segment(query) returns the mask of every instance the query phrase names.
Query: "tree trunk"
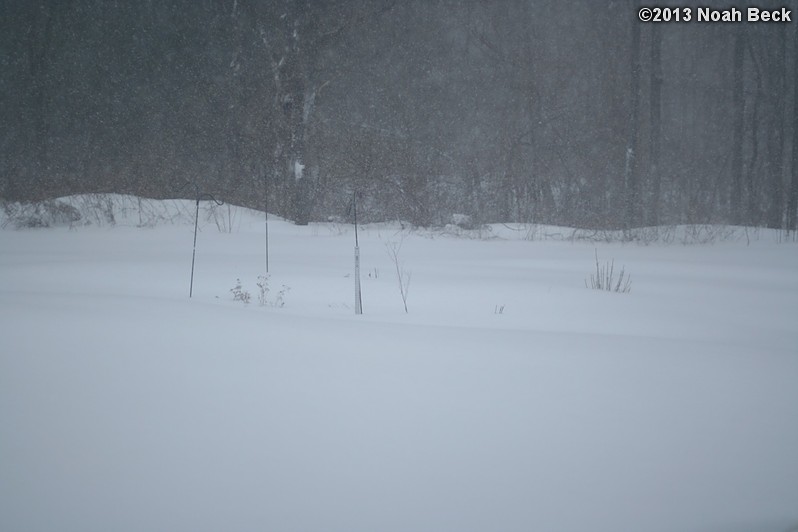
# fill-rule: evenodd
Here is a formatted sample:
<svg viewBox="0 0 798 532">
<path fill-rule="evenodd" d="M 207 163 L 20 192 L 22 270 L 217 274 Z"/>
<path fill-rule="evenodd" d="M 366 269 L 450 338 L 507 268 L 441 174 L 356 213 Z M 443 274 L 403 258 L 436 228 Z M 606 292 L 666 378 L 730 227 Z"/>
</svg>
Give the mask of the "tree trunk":
<svg viewBox="0 0 798 532">
<path fill-rule="evenodd" d="M 747 200 L 745 212 L 745 216 L 741 218 L 741 222 L 750 225 L 759 225 L 761 222 L 761 210 L 759 207 L 757 199 L 757 181 L 759 157 L 759 132 L 760 116 L 759 112 L 760 106 L 759 102 L 762 91 L 761 82 L 761 77 L 757 76 L 756 82 L 757 88 L 752 106 L 750 126 L 751 148 L 751 153 L 749 158 L 746 184 Z"/>
<path fill-rule="evenodd" d="M 663 81 L 661 59 L 661 33 L 659 24 L 653 24 L 652 27 L 651 40 L 650 116 L 649 178 L 652 188 L 649 215 L 649 225 L 659 225 L 660 219 L 661 174 L 659 170 L 661 139 L 661 93 Z"/>
<path fill-rule="evenodd" d="M 306 225 L 309 221 L 312 205 L 312 188 L 304 172 L 305 162 L 306 129 L 309 113 L 306 107 L 308 56 L 312 51 L 308 50 L 306 40 L 309 36 L 304 33 L 306 26 L 302 20 L 305 15 L 303 2 L 294 1 L 289 3 L 285 17 L 287 46 L 284 68 L 282 104 L 289 135 L 284 161 L 284 181 L 289 192 L 290 203 L 288 217 L 299 225 Z"/>
<path fill-rule="evenodd" d="M 786 33 L 784 25 L 775 29 L 777 42 L 773 54 L 768 54 L 767 73 L 770 87 L 768 104 L 768 110 L 767 147 L 768 155 L 766 176 L 768 180 L 768 203 L 766 209 L 766 227 L 777 229 L 782 227 L 784 207 L 783 172 L 784 140 L 784 124 L 786 113 L 785 83 L 786 79 Z"/>
<path fill-rule="evenodd" d="M 46 197 L 49 191 L 47 190 L 49 158 L 49 127 L 48 120 L 50 92 L 48 84 L 50 45 L 52 30 L 52 14 L 48 5 L 31 5 L 30 23 L 28 37 L 28 62 L 31 81 L 30 90 L 31 114 L 33 121 L 32 131 L 34 136 L 29 147 L 32 151 L 32 172 L 29 183 L 23 186 L 30 187 L 29 193 L 34 197 Z"/>
<path fill-rule="evenodd" d="M 630 228 L 639 225 L 640 197 L 640 185 L 637 167 L 637 139 L 639 131 L 638 120 L 639 116 L 640 74 L 640 22 L 635 18 L 632 23 L 632 31 L 630 65 L 630 102 L 627 149 L 626 148 L 625 171 L 626 211 L 624 226 Z M 638 2 L 632 0 L 633 7 L 636 11 Z"/>
<path fill-rule="evenodd" d="M 794 25 L 793 52 L 794 63 L 793 68 L 793 109 L 792 132 L 793 136 L 792 151 L 792 172 L 787 211 L 787 228 L 793 231 L 798 230 L 798 193 L 798 24 Z"/>
<path fill-rule="evenodd" d="M 742 192 L 743 170 L 743 139 L 744 129 L 745 99 L 743 90 L 744 72 L 745 34 L 744 27 L 740 27 L 736 33 L 733 56 L 732 108 L 734 109 L 735 117 L 733 133 L 731 173 L 732 177 L 729 202 L 730 214 L 730 220 L 735 224 L 742 224 Z"/>
</svg>

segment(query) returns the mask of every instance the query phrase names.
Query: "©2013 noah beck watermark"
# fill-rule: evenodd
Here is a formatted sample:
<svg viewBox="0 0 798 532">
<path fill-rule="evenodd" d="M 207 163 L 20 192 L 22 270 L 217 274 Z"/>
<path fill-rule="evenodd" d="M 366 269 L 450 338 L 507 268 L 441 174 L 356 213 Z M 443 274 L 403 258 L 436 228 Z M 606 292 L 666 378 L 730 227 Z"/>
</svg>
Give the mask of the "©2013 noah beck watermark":
<svg viewBox="0 0 798 532">
<path fill-rule="evenodd" d="M 784 7 L 777 9 L 765 9 L 754 7 L 718 9 L 707 7 L 641 7 L 638 11 L 639 21 L 655 23 L 678 22 L 727 23 L 788 23 L 792 22 L 792 11 Z"/>
</svg>

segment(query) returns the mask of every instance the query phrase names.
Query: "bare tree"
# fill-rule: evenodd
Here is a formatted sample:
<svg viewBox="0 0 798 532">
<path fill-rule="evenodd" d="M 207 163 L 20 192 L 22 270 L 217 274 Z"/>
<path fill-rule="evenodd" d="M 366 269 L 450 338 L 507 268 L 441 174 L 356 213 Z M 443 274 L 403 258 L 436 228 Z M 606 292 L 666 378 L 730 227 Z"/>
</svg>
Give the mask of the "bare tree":
<svg viewBox="0 0 798 532">
<path fill-rule="evenodd" d="M 743 91 L 745 74 L 744 67 L 745 50 L 746 46 L 745 27 L 741 26 L 736 33 L 735 38 L 733 56 L 733 71 L 732 104 L 735 111 L 735 118 L 733 132 L 733 142 L 730 148 L 732 156 L 731 170 L 732 178 L 729 201 L 730 211 L 730 221 L 739 224 L 743 222 L 742 213 L 743 154 L 745 115 L 745 96 Z"/>
<path fill-rule="evenodd" d="M 660 24 L 652 24 L 651 28 L 650 87 L 650 121 L 649 128 L 650 132 L 649 145 L 649 178 L 652 188 L 649 210 L 649 225 L 659 225 L 660 211 L 661 181 L 660 167 L 661 135 L 661 97 L 663 80 L 661 54 L 662 38 Z"/>
<path fill-rule="evenodd" d="M 407 300 L 409 292 L 409 288 L 411 277 L 411 272 L 406 270 L 404 267 L 400 257 L 400 253 L 403 242 L 403 239 L 398 242 L 390 241 L 386 243 L 386 249 L 395 267 L 396 274 L 400 293 L 402 299 L 405 312 L 408 313 Z"/>
<path fill-rule="evenodd" d="M 275 185 L 273 189 L 278 196 L 278 211 L 299 225 L 308 224 L 319 192 L 318 167 L 308 150 L 310 133 L 313 127 L 316 108 L 325 88 L 336 80 L 336 70 L 323 68 L 324 55 L 336 46 L 340 46 L 345 38 L 392 8 L 394 2 L 384 2 L 374 5 L 364 1 L 332 2 L 317 2 L 313 0 L 282 0 L 272 5 L 255 3 L 251 8 L 260 28 L 260 39 L 269 51 L 273 85 L 272 114 L 275 122 L 270 126 L 276 130 L 271 163 Z"/>
<path fill-rule="evenodd" d="M 640 198 L 640 181 L 638 173 L 638 155 L 637 150 L 639 130 L 640 82 L 640 50 L 641 36 L 640 23 L 637 18 L 629 17 L 632 22 L 630 57 L 630 82 L 629 86 L 630 100 L 628 119 L 628 136 L 625 157 L 624 183 L 625 187 L 625 216 L 624 227 L 629 228 L 639 224 Z M 636 13 L 639 0 L 630 0 L 633 9 Z"/>
<path fill-rule="evenodd" d="M 775 40 L 772 46 L 768 46 L 768 52 L 766 56 L 766 66 L 769 89 L 767 93 L 767 115 L 766 144 L 768 156 L 765 164 L 767 185 L 766 225 L 771 228 L 781 228 L 783 222 L 784 204 L 783 165 L 785 120 L 787 104 L 786 91 L 786 25 L 781 25 L 768 33 L 771 40 Z"/>
<path fill-rule="evenodd" d="M 787 228 L 793 231 L 798 231 L 798 223 L 796 223 L 798 216 L 798 107 L 798 25 L 795 25 L 793 40 L 793 108 L 792 131 L 793 138 L 792 149 L 792 171 L 787 210 Z"/>
</svg>

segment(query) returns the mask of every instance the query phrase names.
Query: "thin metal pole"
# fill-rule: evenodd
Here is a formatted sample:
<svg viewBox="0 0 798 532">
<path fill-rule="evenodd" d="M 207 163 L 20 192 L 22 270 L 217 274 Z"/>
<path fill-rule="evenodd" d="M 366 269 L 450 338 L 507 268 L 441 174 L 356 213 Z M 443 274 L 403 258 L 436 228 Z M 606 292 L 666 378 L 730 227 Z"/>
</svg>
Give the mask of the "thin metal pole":
<svg viewBox="0 0 798 532">
<path fill-rule="evenodd" d="M 197 197 L 196 202 L 195 224 L 194 233 L 193 247 L 192 258 L 191 273 L 190 290 L 190 299 L 193 294 L 193 284 L 194 270 L 196 249 L 197 235 L 198 224 L 199 202 L 199 197 Z"/>
<path fill-rule="evenodd" d="M 359 315 L 363 314 L 362 307 L 361 286 L 360 281 L 360 257 L 358 235 L 357 216 L 356 195 L 356 191 L 353 195 L 354 224 L 355 232 L 355 314 Z"/>
<path fill-rule="evenodd" d="M 195 183 L 195 189 L 197 190 L 196 201 L 195 221 L 193 245 L 191 271 L 190 290 L 189 297 L 193 297 L 193 284 L 196 249 L 198 227 L 199 205 L 201 199 L 206 199 L 212 201 L 219 206 L 223 205 L 224 203 L 215 199 L 212 195 L 205 193 L 199 193 L 199 190 Z"/>
<path fill-rule="evenodd" d="M 356 197 L 356 193 L 354 193 L 353 196 L 353 204 L 354 220 L 355 242 L 356 248 L 359 244 L 358 243 L 358 231 L 357 212 Z"/>
<path fill-rule="evenodd" d="M 265 215 L 265 268 L 267 275 L 269 272 L 269 240 L 268 217 L 268 175 L 266 172 L 264 175 L 265 197 L 264 201 Z"/>
</svg>

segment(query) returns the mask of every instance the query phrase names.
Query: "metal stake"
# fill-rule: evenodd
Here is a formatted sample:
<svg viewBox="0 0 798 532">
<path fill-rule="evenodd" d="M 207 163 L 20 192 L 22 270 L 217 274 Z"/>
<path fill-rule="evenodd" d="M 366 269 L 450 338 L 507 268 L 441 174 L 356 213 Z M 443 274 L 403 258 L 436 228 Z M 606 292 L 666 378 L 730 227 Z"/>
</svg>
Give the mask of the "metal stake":
<svg viewBox="0 0 798 532">
<path fill-rule="evenodd" d="M 356 203 L 356 191 L 353 195 L 354 222 L 355 242 L 355 246 L 354 250 L 355 256 L 355 315 L 362 315 L 362 303 L 360 277 L 360 255 L 358 237 L 357 212 Z"/>
<path fill-rule="evenodd" d="M 267 275 L 269 272 L 269 240 L 268 217 L 268 175 L 266 172 L 264 175 L 265 199 L 264 198 L 265 220 L 265 268 Z"/>
<path fill-rule="evenodd" d="M 218 206 L 223 205 L 223 202 L 216 200 L 212 195 L 204 193 L 201 194 L 197 191 L 196 200 L 195 222 L 193 243 L 192 260 L 191 270 L 190 289 L 189 297 L 193 297 L 193 284 L 196 248 L 198 225 L 199 204 L 201 199 L 207 199 L 213 201 Z"/>
</svg>

